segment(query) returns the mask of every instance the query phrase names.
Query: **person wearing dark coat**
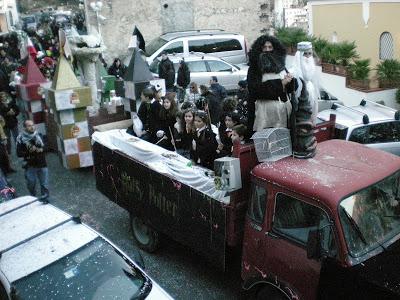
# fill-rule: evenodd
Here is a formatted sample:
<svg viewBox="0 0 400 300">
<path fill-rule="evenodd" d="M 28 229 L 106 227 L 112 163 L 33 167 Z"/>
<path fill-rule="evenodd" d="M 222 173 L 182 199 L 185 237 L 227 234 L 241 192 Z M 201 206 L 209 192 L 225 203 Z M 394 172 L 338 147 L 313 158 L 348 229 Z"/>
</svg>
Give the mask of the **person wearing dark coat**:
<svg viewBox="0 0 400 300">
<path fill-rule="evenodd" d="M 241 117 L 240 123 L 248 125 L 247 124 L 248 120 L 248 103 L 249 93 L 247 87 L 247 82 L 246 80 L 242 80 L 238 82 L 239 89 L 237 95 L 238 102 L 237 105 L 237 110 Z"/>
<path fill-rule="evenodd" d="M 205 110 L 209 113 L 211 121 L 211 123 L 217 126 L 219 122 L 220 115 L 221 111 L 221 101 L 215 96 L 213 92 L 208 89 L 209 88 L 201 84 L 200 88 L 201 94 L 204 98 L 205 106 Z"/>
<path fill-rule="evenodd" d="M 165 80 L 166 90 L 172 92 L 174 88 L 175 80 L 175 70 L 174 66 L 172 62 L 168 57 L 166 52 L 164 50 L 161 54 L 161 60 L 158 66 L 158 72 L 159 78 L 160 78 Z"/>
<path fill-rule="evenodd" d="M 178 109 L 175 99 L 175 93 L 167 93 L 163 100 L 163 104 L 161 107 L 159 117 L 159 125 L 156 134 L 158 141 L 163 138 L 164 138 L 158 145 L 168 150 L 174 150 L 172 139 L 176 137 L 177 134 L 174 126 L 176 122 L 176 117 Z"/>
<path fill-rule="evenodd" d="M 225 88 L 221 85 L 218 83 L 218 79 L 216 76 L 212 76 L 210 80 L 210 89 L 219 100 L 221 101 L 227 97 L 227 93 Z"/>
<path fill-rule="evenodd" d="M 138 137 L 149 142 L 156 142 L 156 132 L 160 122 L 159 117 L 161 105 L 159 102 L 154 99 L 154 88 L 151 84 L 142 91 L 141 97 L 141 101 L 142 101 L 138 110 L 138 116 L 141 121 L 143 125 L 142 133 Z M 127 128 L 127 133 L 134 134 L 134 131 L 132 127 Z"/>
<path fill-rule="evenodd" d="M 177 86 L 176 84 L 177 90 L 177 98 L 179 103 L 182 103 L 184 100 L 187 86 L 190 84 L 190 71 L 187 65 L 183 59 L 181 59 L 177 74 Z"/>
<path fill-rule="evenodd" d="M 288 121 L 292 108 L 288 96 L 295 88 L 292 83 L 292 75 L 286 71 L 285 64 L 286 50 L 279 40 L 274 37 L 267 35 L 263 35 L 256 40 L 252 46 L 249 53 L 249 66 L 247 78 L 249 94 L 248 113 L 248 124 L 249 130 L 259 131 L 265 128 L 278 127 L 288 127 Z"/>
<path fill-rule="evenodd" d="M 214 165 L 214 160 L 216 156 L 217 143 L 216 136 L 208 125 L 209 123 L 208 116 L 206 112 L 202 111 L 198 111 L 196 114 L 194 123 L 196 128 L 196 132 L 192 141 L 191 158 L 195 163 L 209 169 L 213 169 Z"/>
<path fill-rule="evenodd" d="M 19 110 L 14 99 L 5 92 L 0 92 L 0 115 L 4 118 L 5 122 L 5 127 L 4 129 L 8 140 L 7 147 L 7 151 L 9 155 L 11 152 L 11 135 L 14 139 L 15 144 L 18 134 L 18 121 L 17 117 L 19 113 Z"/>
<path fill-rule="evenodd" d="M 190 153 L 192 146 L 192 141 L 196 132 L 196 129 L 194 125 L 195 114 L 195 110 L 192 108 L 187 108 L 181 112 L 180 118 L 177 129 L 177 135 L 174 142 L 177 149 L 178 153 L 187 158 L 190 158 Z"/>
<path fill-rule="evenodd" d="M 117 79 L 122 78 L 125 72 L 126 68 L 122 63 L 120 59 L 119 58 L 115 58 L 113 62 L 113 63 L 108 70 L 108 74 L 110 75 L 114 75 Z"/>
</svg>

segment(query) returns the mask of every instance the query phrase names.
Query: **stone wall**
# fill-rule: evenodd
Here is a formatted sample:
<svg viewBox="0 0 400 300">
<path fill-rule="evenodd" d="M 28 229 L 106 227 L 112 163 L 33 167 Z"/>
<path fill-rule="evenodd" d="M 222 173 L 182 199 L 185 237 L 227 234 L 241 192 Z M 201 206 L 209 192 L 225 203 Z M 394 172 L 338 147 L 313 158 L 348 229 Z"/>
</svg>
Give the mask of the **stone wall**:
<svg viewBox="0 0 400 300">
<path fill-rule="evenodd" d="M 111 61 L 115 57 L 125 57 L 128 45 L 135 24 L 142 33 L 147 43 L 154 38 L 158 36 L 163 32 L 192 29 L 223 29 L 227 31 L 243 34 L 250 45 L 260 34 L 270 27 L 270 18 L 273 7 L 273 0 L 191 0 L 103 0 L 103 8 L 100 14 L 108 19 L 101 23 L 101 30 L 104 41 L 108 49 L 105 56 L 107 61 Z M 95 25 L 94 13 L 89 8 L 90 22 Z M 91 0 L 87 0 L 88 5 Z"/>
</svg>

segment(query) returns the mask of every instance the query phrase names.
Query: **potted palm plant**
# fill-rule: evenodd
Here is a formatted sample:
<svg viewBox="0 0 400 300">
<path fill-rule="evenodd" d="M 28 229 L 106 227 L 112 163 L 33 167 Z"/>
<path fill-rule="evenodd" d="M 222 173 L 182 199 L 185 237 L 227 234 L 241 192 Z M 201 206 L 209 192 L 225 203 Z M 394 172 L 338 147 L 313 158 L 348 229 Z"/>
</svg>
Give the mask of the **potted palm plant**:
<svg viewBox="0 0 400 300">
<path fill-rule="evenodd" d="M 357 60 L 353 62 L 355 63 L 350 64 L 347 69 L 348 73 L 347 82 L 348 86 L 358 88 L 364 89 L 368 89 L 369 87 L 369 74 L 371 69 L 370 68 L 370 59 L 364 59 L 362 60 Z"/>
<path fill-rule="evenodd" d="M 321 50 L 320 56 L 322 61 L 322 71 L 325 72 L 331 73 L 335 73 L 335 67 L 338 63 L 339 57 L 339 50 L 337 44 L 333 44 L 329 43 Z"/>
<path fill-rule="evenodd" d="M 341 75 L 346 75 L 347 73 L 347 68 L 351 62 L 355 59 L 359 57 L 359 56 L 356 51 L 356 46 L 354 41 L 350 42 L 345 41 L 338 44 L 338 56 L 339 56 L 336 68 L 336 72 Z"/>
<path fill-rule="evenodd" d="M 276 30 L 276 34 L 275 35 L 286 48 L 288 54 L 293 54 L 296 52 L 297 48 L 297 43 L 298 43 L 302 41 L 307 41 L 311 40 L 311 39 L 304 30 L 300 28 L 290 27 L 281 27 Z"/>
<path fill-rule="evenodd" d="M 400 85 L 400 63 L 398 60 L 392 59 L 388 59 L 381 62 L 377 65 L 377 74 L 379 82 L 380 87 L 383 88 L 393 88 Z"/>
<path fill-rule="evenodd" d="M 320 37 L 316 38 L 314 37 L 313 36 L 312 41 L 314 52 L 316 56 L 316 62 L 319 64 L 323 63 L 322 62 L 321 54 L 324 48 L 329 44 L 328 40 L 325 39 Z"/>
</svg>

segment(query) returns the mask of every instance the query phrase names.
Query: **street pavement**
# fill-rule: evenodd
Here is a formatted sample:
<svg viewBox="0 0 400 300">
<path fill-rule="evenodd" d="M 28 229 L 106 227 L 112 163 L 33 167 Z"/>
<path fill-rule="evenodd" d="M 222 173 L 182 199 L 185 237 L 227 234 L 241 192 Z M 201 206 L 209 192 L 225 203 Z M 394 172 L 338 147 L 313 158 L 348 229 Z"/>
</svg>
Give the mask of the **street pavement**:
<svg viewBox="0 0 400 300">
<path fill-rule="evenodd" d="M 240 269 L 240 259 L 231 262 L 228 272 L 223 273 L 215 270 L 210 264 L 187 248 L 171 240 L 163 239 L 160 249 L 155 253 L 150 254 L 140 250 L 146 268 L 146 272 L 172 296 L 176 299 L 239 299 L 241 294 Z M 73 215 L 81 214 L 83 222 L 94 228 L 123 250 L 127 254 L 133 258 L 137 255 L 137 248 L 131 234 L 129 223 L 129 213 L 109 200 L 96 189 L 93 168 L 87 168 L 72 170 L 68 170 L 63 167 L 56 153 L 47 153 L 50 182 L 50 199 L 51 203 Z M 10 175 L 9 178 L 16 189 L 19 196 L 28 195 L 28 191 L 25 184 L 24 171 L 21 166 L 21 161 L 13 154 L 12 158 L 14 167 L 18 171 Z"/>
</svg>

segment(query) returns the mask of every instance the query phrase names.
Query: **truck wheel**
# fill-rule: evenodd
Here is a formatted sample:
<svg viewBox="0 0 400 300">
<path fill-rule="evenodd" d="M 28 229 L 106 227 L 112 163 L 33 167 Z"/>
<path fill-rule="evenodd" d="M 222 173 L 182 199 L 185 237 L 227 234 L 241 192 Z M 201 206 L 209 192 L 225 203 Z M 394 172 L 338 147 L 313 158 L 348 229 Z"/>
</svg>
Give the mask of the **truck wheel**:
<svg viewBox="0 0 400 300">
<path fill-rule="evenodd" d="M 140 248 L 148 252 L 154 252 L 158 248 L 159 244 L 159 236 L 158 232 L 150 228 L 141 218 L 131 215 L 130 221 L 134 239 L 137 243 Z"/>
<path fill-rule="evenodd" d="M 271 300 L 290 300 L 290 299 L 285 293 L 281 291 L 277 288 L 267 285 L 263 285 L 265 286 L 260 287 L 257 292 L 256 295 L 256 299 L 258 300 L 262 300 L 266 299 Z"/>
</svg>

